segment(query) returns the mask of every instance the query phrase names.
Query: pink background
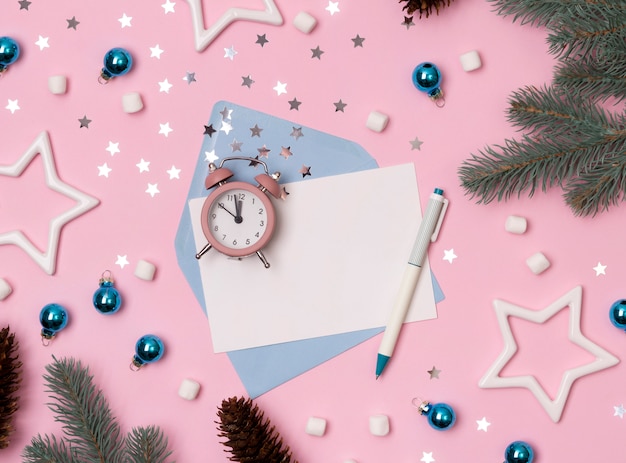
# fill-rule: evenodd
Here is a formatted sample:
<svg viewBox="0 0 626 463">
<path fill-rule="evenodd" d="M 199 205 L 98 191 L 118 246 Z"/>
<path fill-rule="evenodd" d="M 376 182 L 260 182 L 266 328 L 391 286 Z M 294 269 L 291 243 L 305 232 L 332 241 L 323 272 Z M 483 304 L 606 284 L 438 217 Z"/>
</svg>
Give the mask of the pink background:
<svg viewBox="0 0 626 463">
<path fill-rule="evenodd" d="M 37 433 L 61 433 L 48 408 L 41 376 L 52 355 L 76 357 L 89 366 L 126 432 L 133 426 L 155 424 L 164 428 L 177 461 L 187 463 L 228 461 L 214 424 L 216 408 L 224 398 L 246 393 L 226 355 L 213 355 L 207 320 L 177 265 L 173 242 L 208 117 L 215 102 L 224 99 L 359 143 L 383 166 L 414 162 L 423 206 L 434 186 L 443 188 L 451 203 L 440 239 L 429 249 L 430 263 L 446 295 L 436 320 L 406 325 L 389 370 L 376 382 L 373 373 L 379 335 L 256 399 L 301 462 L 381 461 L 501 462 L 506 445 L 517 438 L 533 444 L 537 462 L 618 461 L 626 424 L 613 408 L 626 403 L 624 364 L 576 380 L 560 422 L 554 424 L 527 389 L 480 389 L 477 383 L 504 347 L 491 302 L 498 297 L 531 309 L 542 309 L 578 284 L 583 286 L 582 333 L 619 357 L 626 346 L 626 335 L 609 324 L 608 308 L 624 294 L 623 206 L 592 218 L 574 218 L 557 190 L 487 206 L 474 204 L 460 189 L 456 169 L 473 151 L 519 134 L 505 119 L 508 96 L 523 85 L 541 85 L 551 80 L 554 58 L 547 54 L 546 32 L 496 15 L 484 0 L 458 0 L 435 17 L 419 20 L 407 31 L 399 3 L 340 0 L 334 15 L 321 0 L 278 2 L 285 24 L 280 27 L 241 21 L 230 26 L 202 53 L 195 52 L 190 9 L 180 0 L 168 14 L 161 1 L 33 1 L 26 11 L 14 0 L 3 2 L 0 32 L 19 41 L 23 54 L 0 81 L 0 164 L 13 164 L 41 131 L 48 130 L 60 179 L 99 199 L 102 204 L 63 227 L 55 275 L 49 277 L 17 246 L 0 246 L 0 274 L 15 290 L 0 306 L 0 326 L 9 324 L 19 339 L 24 378 L 11 447 L 0 452 L 2 462 L 19 462 L 21 451 Z M 565 370 L 589 362 L 592 356 L 567 340 L 567 310 L 543 325 L 511 320 L 520 349 L 502 374 L 534 374 L 553 396 Z M 46 188 L 39 156 L 19 179 L 0 178 L 0 232 L 22 228 L 40 248 L 46 245 L 49 220 L 71 207 L 72 202 Z M 440 110 L 411 84 L 411 70 L 421 61 L 434 61 L 442 71 L 446 105 Z M 91 307 L 91 298 L 102 272 L 110 268 L 124 297 L 124 308 L 113 317 L 102 317 Z M 38 316 L 41 307 L 52 300 L 69 307 L 71 323 L 47 349 L 40 344 Z M 413 396 L 453 405 L 459 418 L 454 428 L 441 434 L 431 429 L 410 403 Z M 149 331 L 161 335 L 168 351 L 162 360 L 136 374 L 128 369 L 136 339 Z M 133 71 L 103 87 L 97 80 L 105 51 L 114 46 L 126 47 L 136 59 Z M 261 7 L 261 1 L 204 1 L 207 25 L 230 6 Z M 392 429 L 387 437 L 373 437 L 367 427 L 372 414 L 388 414 Z M 121 97 L 131 91 L 141 92 L 146 108 L 135 115 L 122 112 Z M 183 401 L 176 392 L 184 377 L 200 381 L 202 390 L 196 401 Z M 529 220 L 528 233 L 515 236 L 504 231 L 505 218 L 515 213 Z M 553 265 L 542 275 L 531 274 L 525 259 L 541 250 Z M 472 49 L 480 52 L 483 68 L 470 73 L 462 70 L 458 56 Z M 317 28 L 306 36 L 291 24 L 300 10 L 317 17 Z M 390 115 L 389 127 L 380 134 L 364 126 L 373 109 Z M 309 416 L 326 417 L 329 429 L 321 439 L 303 431 Z M 141 258 L 157 264 L 156 280 L 144 282 L 132 274 Z M 46 86 L 49 75 L 64 74 L 70 83 L 66 95 L 52 95 Z M 277 80 L 287 84 L 287 94 L 276 95 Z M 167 121 L 173 130 L 166 138 L 158 129 Z M 233 46 L 237 53 L 232 61 L 224 56 L 224 49 Z M 107 177 L 97 175 L 105 161 L 112 170 Z M 109 142 L 119 143 L 119 154 L 106 152 Z M 149 172 L 140 173 L 136 163 L 150 161 Z M 156 196 L 145 193 L 149 183 L 159 185 Z M 426 373 L 434 366 L 442 372 L 437 380 Z M 36 46 L 39 36 L 49 39 L 47 49 Z M 162 93 L 159 84 L 167 78 L 173 87 Z M 476 423 L 484 417 L 490 424 L 485 433 Z M 316 45 L 324 51 L 320 59 L 310 57 Z M 19 110 L 7 110 L 8 100 L 18 100 Z M 302 101 L 299 110 L 290 110 L 288 100 Z M 132 18 L 130 27 L 121 27 L 123 13 Z M 151 57 L 151 46 L 163 49 L 160 58 Z M 334 111 L 339 98 L 347 105 L 344 112 Z M 197 82 L 183 81 L 187 72 L 195 72 Z M 85 115 L 92 121 L 87 129 L 77 121 Z M 251 88 L 242 85 L 243 75 L 255 80 Z M 270 41 L 263 47 L 256 43 L 258 33 Z M 178 179 L 166 173 L 173 166 L 181 171 Z M 351 41 L 357 34 L 365 39 L 361 48 Z M 410 148 L 416 136 L 423 142 L 419 150 Z M 66 27 L 73 16 L 79 23 L 76 30 Z M 457 257 L 450 262 L 442 258 L 451 249 Z M 118 256 L 127 256 L 128 266 L 117 265 Z M 607 266 L 604 274 L 595 274 L 598 263 Z"/>
</svg>

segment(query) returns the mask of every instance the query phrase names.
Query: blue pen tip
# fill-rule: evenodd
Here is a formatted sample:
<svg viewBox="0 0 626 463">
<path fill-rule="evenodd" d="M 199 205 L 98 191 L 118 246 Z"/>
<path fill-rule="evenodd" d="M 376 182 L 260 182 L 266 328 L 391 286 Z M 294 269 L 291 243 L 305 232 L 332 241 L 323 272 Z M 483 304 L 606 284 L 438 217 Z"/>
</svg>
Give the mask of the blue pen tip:
<svg viewBox="0 0 626 463">
<path fill-rule="evenodd" d="M 435 188 L 434 193 L 436 194 L 443 195 L 443 189 L 437 188 Z"/>
</svg>

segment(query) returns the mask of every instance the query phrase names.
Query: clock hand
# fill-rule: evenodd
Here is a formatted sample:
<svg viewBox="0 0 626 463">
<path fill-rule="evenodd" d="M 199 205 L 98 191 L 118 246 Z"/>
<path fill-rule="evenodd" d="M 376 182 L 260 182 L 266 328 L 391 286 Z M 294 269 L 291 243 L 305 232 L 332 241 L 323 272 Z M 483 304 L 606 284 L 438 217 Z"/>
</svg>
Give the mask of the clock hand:
<svg viewBox="0 0 626 463">
<path fill-rule="evenodd" d="M 235 222 L 239 224 L 240 223 L 242 223 L 243 219 L 243 218 L 241 215 L 242 201 L 240 200 L 235 200 L 236 211 Z"/>
<path fill-rule="evenodd" d="M 218 203 L 218 206 L 223 209 L 227 212 L 232 216 L 236 218 L 236 215 L 231 212 L 230 210 L 226 209 L 226 208 L 223 203 Z"/>
</svg>

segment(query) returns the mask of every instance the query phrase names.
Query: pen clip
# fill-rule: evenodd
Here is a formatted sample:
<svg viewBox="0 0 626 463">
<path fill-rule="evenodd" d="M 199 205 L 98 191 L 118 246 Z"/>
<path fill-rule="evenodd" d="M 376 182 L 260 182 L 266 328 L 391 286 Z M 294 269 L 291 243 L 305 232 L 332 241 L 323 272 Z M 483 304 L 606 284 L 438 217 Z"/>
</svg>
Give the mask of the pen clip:
<svg viewBox="0 0 626 463">
<path fill-rule="evenodd" d="M 443 205 L 439 215 L 439 217 L 436 225 L 430 240 L 432 242 L 436 241 L 437 238 L 442 224 L 445 213 L 446 213 L 449 202 L 448 199 L 443 198 Z"/>
</svg>

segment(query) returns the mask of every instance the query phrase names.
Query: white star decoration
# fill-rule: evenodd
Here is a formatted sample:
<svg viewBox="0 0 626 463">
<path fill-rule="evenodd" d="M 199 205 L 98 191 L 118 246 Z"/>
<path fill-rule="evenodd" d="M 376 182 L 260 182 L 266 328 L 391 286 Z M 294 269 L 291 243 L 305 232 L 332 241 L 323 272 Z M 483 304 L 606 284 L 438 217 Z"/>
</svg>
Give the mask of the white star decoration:
<svg viewBox="0 0 626 463">
<path fill-rule="evenodd" d="M 159 124 L 160 126 L 159 134 L 165 135 L 166 139 L 173 130 L 170 126 L 168 121 L 164 124 Z"/>
<path fill-rule="evenodd" d="M 123 270 L 124 266 L 129 265 L 129 263 L 127 259 L 127 255 L 122 255 L 124 256 L 118 255 L 117 254 L 117 259 L 115 263 L 115 264 L 120 266 Z"/>
<path fill-rule="evenodd" d="M 584 336 L 580 330 L 582 287 L 578 285 L 543 310 L 529 310 L 501 300 L 494 300 L 494 307 L 505 344 L 505 348 L 496 361 L 478 383 L 481 388 L 524 387 L 531 391 L 554 422 L 559 422 L 572 385 L 577 378 L 611 367 L 620 361 L 616 357 Z M 561 310 L 569 306 L 570 311 L 569 324 L 569 340 L 586 350 L 597 358 L 593 361 L 584 365 L 567 370 L 563 375 L 556 398 L 552 401 L 534 376 L 528 375 L 505 377 L 499 377 L 500 372 L 517 351 L 517 346 L 508 319 L 510 315 L 536 323 L 543 323 L 549 319 Z"/>
<path fill-rule="evenodd" d="M 287 93 L 286 88 L 287 83 L 282 83 L 279 81 L 277 81 L 277 85 L 273 88 L 277 93 L 277 95 L 279 95 Z"/>
<path fill-rule="evenodd" d="M 146 193 L 150 194 L 150 196 L 154 198 L 155 195 L 160 192 L 158 189 L 158 184 L 154 184 L 148 183 L 148 186 L 146 190 L 145 191 Z"/>
<path fill-rule="evenodd" d="M 38 39 L 35 43 L 38 47 L 39 46 L 41 52 L 44 48 L 48 48 L 50 47 L 48 43 L 49 37 L 43 37 L 40 35 L 39 34 Z"/>
<path fill-rule="evenodd" d="M 149 172 L 150 169 L 149 168 L 150 163 L 149 161 L 145 161 L 142 157 L 141 160 L 138 164 L 135 165 L 139 168 L 139 171 L 140 173 L 145 172 Z"/>
<path fill-rule="evenodd" d="M 215 154 L 215 150 L 210 150 L 212 151 L 205 151 L 205 160 L 208 162 L 215 162 L 220 157 Z"/>
<path fill-rule="evenodd" d="M 171 12 L 171 13 L 175 13 L 174 6 L 177 4 L 174 2 L 169 1 L 171 0 L 166 0 L 166 3 L 165 3 L 161 5 L 164 10 L 164 13 L 167 14 Z"/>
<path fill-rule="evenodd" d="M 108 141 L 108 147 L 105 149 L 112 155 L 110 156 L 114 156 L 115 154 L 120 152 L 119 147 L 119 143 L 117 142 Z"/>
<path fill-rule="evenodd" d="M 44 252 L 39 251 L 30 240 L 19 229 L 0 234 L 0 244 L 13 244 L 19 246 L 47 273 L 52 275 L 55 271 L 60 232 L 64 225 L 98 205 L 98 200 L 61 181 L 56 171 L 48 133 L 43 131 L 35 139 L 31 145 L 22 156 L 13 165 L 5 166 L 0 166 L 0 176 L 19 177 L 38 153 L 42 158 L 46 183 L 49 188 L 76 201 L 76 205 L 50 220 L 47 248 Z"/>
<path fill-rule="evenodd" d="M 232 62 L 234 59 L 234 57 L 237 53 L 233 46 L 229 47 L 231 48 L 224 48 L 225 53 L 224 58 L 229 58 Z"/>
<path fill-rule="evenodd" d="M 484 417 L 480 420 L 476 420 L 477 426 L 477 430 L 481 430 L 485 432 L 487 432 L 488 429 L 487 429 L 491 424 L 486 419 L 486 417 Z"/>
<path fill-rule="evenodd" d="M 202 0 L 187 0 L 191 11 L 194 31 L 195 47 L 198 52 L 203 51 L 215 38 L 220 33 L 233 22 L 239 20 L 244 20 L 265 23 L 275 25 L 283 25 L 283 19 L 273 0 L 262 0 L 265 6 L 265 10 L 256 10 L 241 8 L 230 8 L 207 29 L 204 26 L 205 22 L 202 6 Z"/>
<path fill-rule="evenodd" d="M 120 22 L 121 26 L 121 28 L 130 27 L 132 26 L 131 21 L 132 21 L 132 17 L 127 16 L 124 12 L 123 15 L 123 16 L 117 20 Z"/>
<path fill-rule="evenodd" d="M 107 163 L 105 163 L 101 166 L 97 166 L 99 171 L 98 176 L 103 176 L 107 178 L 108 178 L 109 174 L 112 170 L 112 169 L 108 167 Z"/>
<path fill-rule="evenodd" d="M 325 9 L 332 15 L 330 16 L 334 15 L 334 13 L 340 12 L 339 7 L 339 2 L 335 2 L 329 1 L 328 5 Z"/>
<path fill-rule="evenodd" d="M 598 264 L 592 269 L 596 272 L 596 276 L 602 275 L 606 275 L 605 271 L 607 267 L 606 265 L 602 265 L 599 261 Z"/>
<path fill-rule="evenodd" d="M 176 168 L 173 164 L 172 166 L 169 170 L 165 171 L 169 174 L 170 181 L 172 179 L 180 179 L 180 177 L 179 175 L 181 171 L 181 169 Z"/>
<path fill-rule="evenodd" d="M 444 255 L 443 260 L 449 261 L 449 263 L 452 263 L 455 258 L 457 258 L 457 255 L 455 255 L 454 250 L 455 249 L 450 249 L 448 250 L 444 250 Z"/>
<path fill-rule="evenodd" d="M 169 94 L 169 91 L 173 85 L 174 84 L 169 83 L 168 79 L 166 77 L 166 79 L 160 82 L 158 82 L 159 86 L 160 87 L 159 92 L 164 92 Z"/>
<path fill-rule="evenodd" d="M 422 458 L 419 460 L 425 463 L 431 463 L 435 461 L 435 460 L 432 455 L 434 453 L 432 452 L 422 452 L 423 454 Z"/>
<path fill-rule="evenodd" d="M 160 59 L 161 55 L 161 54 L 165 51 L 160 48 L 159 44 L 157 44 L 153 47 L 151 47 L 149 48 L 151 53 L 150 57 Z"/>
<path fill-rule="evenodd" d="M 6 107 L 5 108 L 10 111 L 13 115 L 16 112 L 14 111 L 21 109 L 18 104 L 18 100 L 17 99 L 15 100 L 8 99 L 8 103 Z"/>
<path fill-rule="evenodd" d="M 624 404 L 622 404 L 618 406 L 614 406 L 614 416 L 619 416 L 622 420 L 626 412 L 626 410 L 623 405 Z"/>
</svg>

